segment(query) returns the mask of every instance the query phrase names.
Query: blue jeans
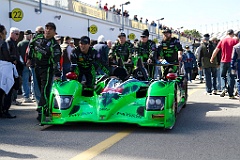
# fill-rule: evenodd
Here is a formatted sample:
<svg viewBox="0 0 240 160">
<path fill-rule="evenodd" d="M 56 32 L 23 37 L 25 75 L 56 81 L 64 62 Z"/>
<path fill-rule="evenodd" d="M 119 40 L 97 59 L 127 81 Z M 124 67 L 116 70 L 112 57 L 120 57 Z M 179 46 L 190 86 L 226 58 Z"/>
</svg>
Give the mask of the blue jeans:
<svg viewBox="0 0 240 160">
<path fill-rule="evenodd" d="M 220 71 L 220 67 L 218 67 L 217 70 L 217 90 L 219 90 L 220 92 L 221 88 L 221 78 Z"/>
<path fill-rule="evenodd" d="M 190 80 L 191 82 L 192 77 L 191 79 L 192 72 L 192 68 L 188 68 L 190 67 L 186 68 L 185 69 L 185 76 L 189 82 Z"/>
<path fill-rule="evenodd" d="M 29 79 L 30 75 L 30 71 L 28 67 L 24 66 L 22 73 L 22 85 L 23 97 L 25 98 L 29 98 L 30 92 Z"/>
<path fill-rule="evenodd" d="M 231 75 L 231 71 L 230 62 L 221 62 L 220 66 L 221 78 L 222 76 L 221 86 L 222 90 L 223 90 L 227 89 L 228 91 L 228 93 L 230 97 L 233 96 L 235 81 L 235 77 L 232 73 Z"/>
<path fill-rule="evenodd" d="M 210 67 L 212 68 L 203 68 L 205 76 L 206 84 L 206 91 L 209 93 L 211 93 L 213 88 L 213 90 L 217 90 L 216 83 L 217 72 L 216 68 Z"/>
<path fill-rule="evenodd" d="M 38 83 L 36 77 L 35 69 L 32 67 L 30 67 L 30 69 L 32 76 L 31 80 L 32 88 L 32 92 L 34 95 L 36 99 L 37 104 L 38 103 L 40 99 L 41 95 L 41 94 Z"/>
<path fill-rule="evenodd" d="M 236 82 L 237 80 L 236 84 L 237 82 L 237 87 L 239 98 L 240 96 L 240 60 L 238 61 L 237 70 L 237 79 Z"/>
<path fill-rule="evenodd" d="M 204 79 L 202 79 L 203 75 L 203 71 L 199 69 L 198 71 L 199 73 L 199 79 L 202 80 Z"/>
<path fill-rule="evenodd" d="M 70 72 L 71 63 L 67 64 L 63 64 L 62 69 L 62 73 L 61 77 L 62 81 L 68 80 L 66 79 L 66 75 L 69 71 Z"/>
</svg>

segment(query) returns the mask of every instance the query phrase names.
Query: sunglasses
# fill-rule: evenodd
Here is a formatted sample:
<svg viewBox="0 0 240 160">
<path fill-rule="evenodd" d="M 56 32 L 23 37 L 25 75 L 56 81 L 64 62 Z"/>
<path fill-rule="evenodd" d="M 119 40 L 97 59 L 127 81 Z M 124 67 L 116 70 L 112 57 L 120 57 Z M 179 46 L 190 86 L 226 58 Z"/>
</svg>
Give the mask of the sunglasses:
<svg viewBox="0 0 240 160">
<path fill-rule="evenodd" d="M 44 34 L 44 31 L 37 31 L 39 32 L 37 33 Z"/>
<path fill-rule="evenodd" d="M 146 38 L 146 36 L 141 36 L 141 38 Z"/>
<path fill-rule="evenodd" d="M 15 35 L 19 35 L 19 33 L 15 33 Z"/>
</svg>

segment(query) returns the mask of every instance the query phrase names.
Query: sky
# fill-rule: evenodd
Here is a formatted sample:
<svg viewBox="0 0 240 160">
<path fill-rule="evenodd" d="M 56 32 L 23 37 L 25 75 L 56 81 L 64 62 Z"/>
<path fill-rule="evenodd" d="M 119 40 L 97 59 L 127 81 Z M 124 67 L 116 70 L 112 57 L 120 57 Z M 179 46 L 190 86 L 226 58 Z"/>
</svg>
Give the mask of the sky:
<svg viewBox="0 0 240 160">
<path fill-rule="evenodd" d="M 225 31 L 229 29 L 240 30 L 240 13 L 239 8 L 240 0 L 130 0 L 130 5 L 124 5 L 124 10 L 128 10 L 132 20 L 134 15 L 138 15 L 138 18 L 143 17 L 143 21 L 147 18 L 149 22 L 158 20 L 156 19 L 165 18 L 161 21 L 162 24 L 175 29 L 183 27 L 182 31 L 186 29 L 190 30 L 195 29 L 202 33 L 212 33 L 221 32 Z M 120 4 L 123 4 L 129 0 L 101 0 L 101 4 L 103 8 L 105 3 L 108 3 L 108 7 L 116 5 L 116 7 L 121 9 Z M 98 0 L 79 0 L 79 1 L 95 6 Z"/>
</svg>

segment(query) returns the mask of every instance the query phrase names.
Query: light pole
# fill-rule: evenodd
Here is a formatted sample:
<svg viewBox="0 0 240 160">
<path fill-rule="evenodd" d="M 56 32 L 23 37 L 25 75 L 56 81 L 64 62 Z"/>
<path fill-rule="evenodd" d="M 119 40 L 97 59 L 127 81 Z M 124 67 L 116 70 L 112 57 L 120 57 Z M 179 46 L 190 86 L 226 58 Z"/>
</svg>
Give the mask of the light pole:
<svg viewBox="0 0 240 160">
<path fill-rule="evenodd" d="M 239 20 L 237 20 L 237 29 L 239 29 Z"/>
<path fill-rule="evenodd" d="M 158 23 L 158 39 L 160 39 L 159 31 L 160 27 L 159 29 L 160 23 L 160 21 L 165 19 L 164 18 L 161 18 L 156 20 Z"/>
<path fill-rule="evenodd" d="M 182 27 L 184 26 L 177 28 L 178 32 L 178 38 L 180 41 L 180 29 L 184 28 Z"/>
<path fill-rule="evenodd" d="M 120 29 L 123 33 L 124 29 L 124 22 L 123 9 L 123 5 L 127 5 L 131 3 L 130 2 L 129 0 L 128 2 L 121 4 L 122 8 L 122 28 Z"/>
</svg>

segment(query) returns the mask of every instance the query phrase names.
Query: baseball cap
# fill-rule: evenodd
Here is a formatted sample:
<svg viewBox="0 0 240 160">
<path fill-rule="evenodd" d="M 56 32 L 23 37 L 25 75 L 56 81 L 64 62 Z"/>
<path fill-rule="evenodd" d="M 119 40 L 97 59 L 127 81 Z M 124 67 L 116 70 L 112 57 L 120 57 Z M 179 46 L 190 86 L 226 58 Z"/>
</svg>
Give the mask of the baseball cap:
<svg viewBox="0 0 240 160">
<path fill-rule="evenodd" d="M 52 22 L 48 22 L 45 26 L 46 27 L 50 27 L 54 29 L 55 31 L 56 29 L 56 25 L 53 23 Z"/>
<path fill-rule="evenodd" d="M 24 33 L 24 35 L 31 35 L 32 33 L 32 31 L 30 30 L 26 30 Z"/>
<path fill-rule="evenodd" d="M 126 37 L 126 34 L 125 33 L 121 33 L 117 36 L 120 37 Z"/>
<path fill-rule="evenodd" d="M 227 32 L 228 35 L 234 34 L 234 31 L 231 29 L 230 28 Z"/>
<path fill-rule="evenodd" d="M 144 29 L 146 30 L 143 30 L 142 35 L 139 37 L 149 37 L 149 33 L 148 29 Z"/>
<path fill-rule="evenodd" d="M 82 36 L 80 39 L 79 43 L 82 44 L 90 44 L 90 38 L 87 36 Z"/>
<path fill-rule="evenodd" d="M 210 37 L 210 35 L 208 33 L 203 35 L 203 40 L 209 41 Z"/>
<path fill-rule="evenodd" d="M 189 46 L 187 45 L 186 44 L 185 49 L 189 49 Z"/>
<path fill-rule="evenodd" d="M 164 33 L 170 33 L 171 35 L 172 31 L 170 29 L 166 28 L 166 29 L 161 32 Z"/>
</svg>

